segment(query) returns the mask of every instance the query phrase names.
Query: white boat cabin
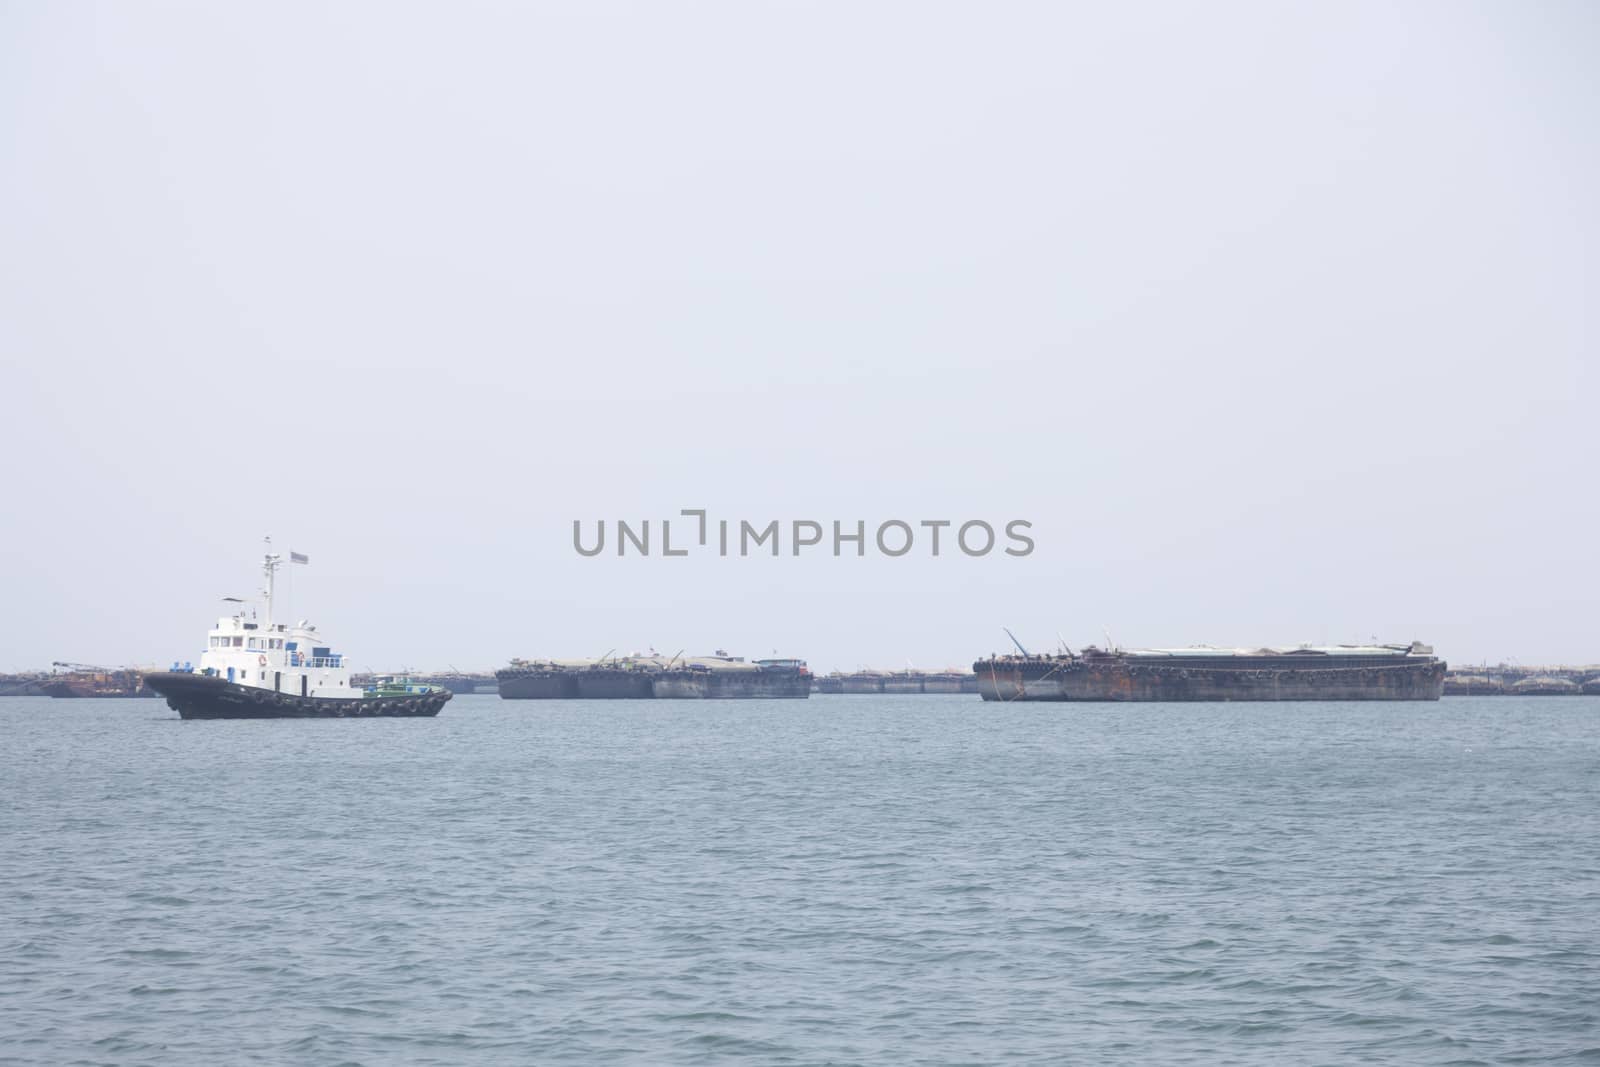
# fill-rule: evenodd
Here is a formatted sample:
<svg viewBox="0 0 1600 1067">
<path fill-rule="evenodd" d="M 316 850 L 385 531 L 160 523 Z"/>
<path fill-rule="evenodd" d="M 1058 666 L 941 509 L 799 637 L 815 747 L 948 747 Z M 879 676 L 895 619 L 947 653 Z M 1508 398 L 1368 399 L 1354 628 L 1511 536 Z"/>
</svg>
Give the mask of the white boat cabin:
<svg viewBox="0 0 1600 1067">
<path fill-rule="evenodd" d="M 258 621 L 242 613 L 220 619 L 208 636 L 208 647 L 201 652 L 200 665 L 202 673 L 212 673 L 232 682 L 305 696 L 347 698 L 361 695 L 350 690 L 349 672 L 343 655 L 330 649 L 314 626 L 302 621 L 293 626 Z"/>
<path fill-rule="evenodd" d="M 230 682 L 303 696 L 325 698 L 361 697 L 361 690 L 351 690 L 350 673 L 342 653 L 335 652 L 313 625 L 303 619 L 291 626 L 273 621 L 272 613 L 275 570 L 282 564 L 282 557 L 268 553 L 264 563 L 267 580 L 264 618 L 258 619 L 253 611 L 243 611 L 219 619 L 199 660 L 199 673 L 216 675 Z"/>
</svg>

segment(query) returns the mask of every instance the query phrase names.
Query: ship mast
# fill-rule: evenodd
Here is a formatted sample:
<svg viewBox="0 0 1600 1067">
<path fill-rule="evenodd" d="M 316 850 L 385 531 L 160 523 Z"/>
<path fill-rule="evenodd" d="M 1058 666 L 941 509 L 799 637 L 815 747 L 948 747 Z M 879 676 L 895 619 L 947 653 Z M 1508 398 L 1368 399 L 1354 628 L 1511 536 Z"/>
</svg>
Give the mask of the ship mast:
<svg viewBox="0 0 1600 1067">
<path fill-rule="evenodd" d="M 271 547 L 271 540 L 269 536 L 264 539 L 268 549 L 264 559 L 264 572 L 267 582 L 265 593 L 265 615 L 266 631 L 271 632 L 273 625 L 273 601 L 275 585 L 275 572 L 282 562 L 282 557 L 270 551 Z"/>
</svg>

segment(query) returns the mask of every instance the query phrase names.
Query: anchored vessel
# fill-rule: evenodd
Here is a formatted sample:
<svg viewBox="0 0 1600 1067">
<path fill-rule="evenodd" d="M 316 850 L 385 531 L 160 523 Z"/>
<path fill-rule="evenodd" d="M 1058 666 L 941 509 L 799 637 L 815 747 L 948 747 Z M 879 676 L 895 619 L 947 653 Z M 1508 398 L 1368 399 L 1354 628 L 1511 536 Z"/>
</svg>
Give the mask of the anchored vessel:
<svg viewBox="0 0 1600 1067">
<path fill-rule="evenodd" d="M 495 675 L 499 694 L 503 699 L 578 699 L 577 669 L 588 664 L 570 665 L 549 661 L 533 661 L 514 659 L 509 667 L 497 671 Z"/>
<path fill-rule="evenodd" d="M 973 663 L 981 694 L 985 701 L 1240 701 L 1337 700 L 1439 700 L 1447 664 L 1434 656 L 1432 647 L 1416 642 L 1409 645 L 1387 645 L 1241 649 L 1212 648 L 1103 650 L 1090 646 L 1078 654 L 993 656 Z"/>
<path fill-rule="evenodd" d="M 796 659 L 769 659 L 749 662 L 719 650 L 715 655 L 695 657 L 632 656 L 602 661 L 545 661 L 513 660 L 510 666 L 496 673 L 500 695 L 506 699 L 682 699 L 809 698 L 812 678 L 805 661 Z"/>
<path fill-rule="evenodd" d="M 0 697 L 47 695 L 43 688 L 50 680 L 50 676 L 40 673 L 14 675 L 0 674 Z"/>
<path fill-rule="evenodd" d="M 352 686 L 344 655 L 333 650 L 316 628 L 304 619 L 291 626 L 273 621 L 273 583 L 283 557 L 269 552 L 265 557 L 265 618 L 260 621 L 242 611 L 220 619 L 210 635 L 198 667 L 176 663 L 171 671 L 147 674 L 144 682 L 185 719 L 387 717 L 436 716 L 452 695 L 449 689 L 388 679 L 365 688 Z M 291 560 L 305 563 L 305 557 L 291 553 Z"/>
<path fill-rule="evenodd" d="M 977 677 L 969 672 L 952 668 L 939 671 L 926 671 L 914 669 L 894 672 L 865 669 L 847 674 L 836 672 L 815 679 L 815 691 L 827 694 L 973 694 L 979 692 Z"/>
<path fill-rule="evenodd" d="M 726 656 L 714 656 L 679 662 L 656 677 L 651 685 L 656 699 L 678 698 L 701 699 L 778 698 L 809 698 L 811 690 L 811 675 L 805 661 L 796 659 L 764 659 L 752 663 Z"/>
<path fill-rule="evenodd" d="M 1512 666 L 1502 663 L 1494 666 L 1484 665 L 1453 668 L 1447 672 L 1444 681 L 1444 695 L 1557 695 L 1600 694 L 1600 666 L 1568 666 L 1564 665 Z"/>
<path fill-rule="evenodd" d="M 52 675 L 37 685 L 38 692 L 55 698 L 117 698 L 152 697 L 157 696 L 145 683 L 140 671 L 126 668 L 100 668 L 58 662 L 55 666 L 69 668 L 69 673 Z"/>
</svg>

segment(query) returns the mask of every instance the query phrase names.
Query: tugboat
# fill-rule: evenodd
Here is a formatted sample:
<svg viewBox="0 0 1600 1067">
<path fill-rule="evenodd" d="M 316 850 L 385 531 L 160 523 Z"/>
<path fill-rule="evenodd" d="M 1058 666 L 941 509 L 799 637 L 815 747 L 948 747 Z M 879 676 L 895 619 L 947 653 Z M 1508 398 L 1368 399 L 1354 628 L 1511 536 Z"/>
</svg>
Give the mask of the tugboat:
<svg viewBox="0 0 1600 1067">
<path fill-rule="evenodd" d="M 397 717 L 435 717 L 453 694 L 446 688 L 404 682 L 353 688 L 344 655 L 334 651 L 313 625 L 303 619 L 292 626 L 273 621 L 273 596 L 276 572 L 285 560 L 268 550 L 263 563 L 266 580 L 264 620 L 242 611 L 221 619 L 211 632 L 198 667 L 175 663 L 172 670 L 146 674 L 143 681 L 185 719 Z M 290 562 L 307 563 L 307 556 L 290 552 Z"/>
</svg>

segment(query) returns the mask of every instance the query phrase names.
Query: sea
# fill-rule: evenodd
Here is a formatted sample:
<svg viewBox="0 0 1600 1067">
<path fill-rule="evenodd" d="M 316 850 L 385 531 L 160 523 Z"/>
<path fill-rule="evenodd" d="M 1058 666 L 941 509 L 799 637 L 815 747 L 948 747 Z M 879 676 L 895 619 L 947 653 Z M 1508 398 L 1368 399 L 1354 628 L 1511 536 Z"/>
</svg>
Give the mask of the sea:
<svg viewBox="0 0 1600 1067">
<path fill-rule="evenodd" d="M 0 699 L 0 1064 L 1600 1064 L 1600 697 L 1448 697 L 1437 703 L 996 705 L 961 696 L 818 696 L 808 701 L 514 702 L 457 696 L 437 719 L 183 722 L 159 700 Z"/>
</svg>

